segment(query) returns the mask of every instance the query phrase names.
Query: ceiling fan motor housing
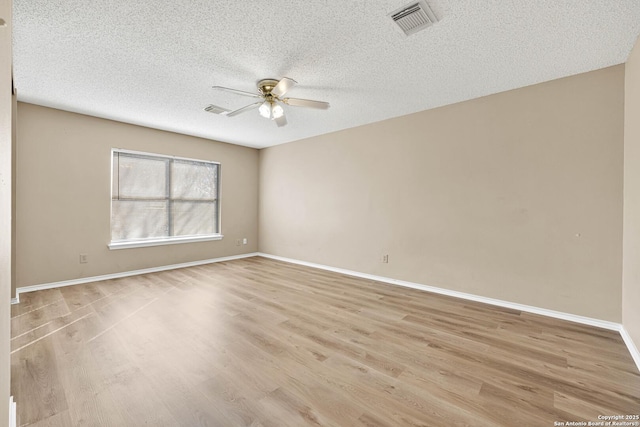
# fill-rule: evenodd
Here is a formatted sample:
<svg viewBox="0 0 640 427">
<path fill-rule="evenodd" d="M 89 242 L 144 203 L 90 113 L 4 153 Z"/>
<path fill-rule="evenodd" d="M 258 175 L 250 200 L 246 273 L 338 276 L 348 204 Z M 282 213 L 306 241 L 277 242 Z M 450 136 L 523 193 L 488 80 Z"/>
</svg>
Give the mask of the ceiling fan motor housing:
<svg viewBox="0 0 640 427">
<path fill-rule="evenodd" d="M 265 97 L 268 96 L 272 96 L 271 92 L 276 85 L 277 85 L 279 81 L 274 79 L 263 79 L 263 80 L 258 81 L 257 86 L 261 94 L 262 93 Z"/>
</svg>

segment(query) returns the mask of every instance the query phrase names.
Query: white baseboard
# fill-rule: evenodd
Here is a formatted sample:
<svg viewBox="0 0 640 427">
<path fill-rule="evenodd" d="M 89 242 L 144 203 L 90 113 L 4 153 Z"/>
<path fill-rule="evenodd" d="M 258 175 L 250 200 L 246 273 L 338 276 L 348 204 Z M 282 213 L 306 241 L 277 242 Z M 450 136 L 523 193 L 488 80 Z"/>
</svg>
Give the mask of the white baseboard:
<svg viewBox="0 0 640 427">
<path fill-rule="evenodd" d="M 19 295 L 20 294 L 16 293 L 16 297 L 15 298 L 11 298 L 11 305 L 18 304 L 19 304 Z"/>
<path fill-rule="evenodd" d="M 171 265 L 150 268 L 95 276 L 81 278 L 63 281 L 34 285 L 17 288 L 17 300 L 20 294 L 29 292 L 75 285 L 86 283 L 101 281 L 132 276 L 158 272 L 169 270 L 227 261 L 257 256 L 258 252 L 239 255 L 203 260 Z"/>
<path fill-rule="evenodd" d="M 12 427 L 16 427 L 17 423 L 16 407 L 16 403 L 14 401 L 13 396 L 10 396 L 10 401 L 9 406 L 10 404 L 9 413 L 9 426 Z"/>
<path fill-rule="evenodd" d="M 640 371 L 640 354 L 633 341 L 622 324 L 588 317 L 541 308 L 467 293 L 395 279 L 339 268 L 278 256 L 263 253 L 259 252 L 257 255 L 263 257 L 290 263 L 311 267 L 375 281 L 416 289 L 463 299 L 521 311 L 569 321 L 619 332 L 627 347 L 637 367 Z"/>
<path fill-rule="evenodd" d="M 625 327 L 621 324 L 620 334 L 626 345 L 639 370 L 640 370 L 640 352 L 633 341 L 631 337 L 628 333 Z"/>
</svg>

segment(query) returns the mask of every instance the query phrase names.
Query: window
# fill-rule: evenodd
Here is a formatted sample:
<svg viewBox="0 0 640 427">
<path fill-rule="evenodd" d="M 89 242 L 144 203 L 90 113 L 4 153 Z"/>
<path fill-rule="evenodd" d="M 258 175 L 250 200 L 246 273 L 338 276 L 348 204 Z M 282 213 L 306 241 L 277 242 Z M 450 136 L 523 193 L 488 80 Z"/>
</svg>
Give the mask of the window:
<svg viewBox="0 0 640 427">
<path fill-rule="evenodd" d="M 196 241 L 221 239 L 219 215 L 219 189 L 220 167 L 219 163 L 118 150 L 112 150 L 112 167 L 111 238 L 110 248 L 114 249 Z"/>
</svg>

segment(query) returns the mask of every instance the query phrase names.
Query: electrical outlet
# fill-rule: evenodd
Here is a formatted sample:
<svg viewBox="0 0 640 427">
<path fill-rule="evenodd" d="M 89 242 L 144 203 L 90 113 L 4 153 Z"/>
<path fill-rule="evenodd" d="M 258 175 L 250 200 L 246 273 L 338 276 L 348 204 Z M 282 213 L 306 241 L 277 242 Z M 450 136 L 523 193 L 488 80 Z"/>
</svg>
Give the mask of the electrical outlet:
<svg viewBox="0 0 640 427">
<path fill-rule="evenodd" d="M 240 246 L 241 244 L 241 239 L 237 239 L 236 242 L 236 246 Z"/>
<path fill-rule="evenodd" d="M 80 254 L 79 257 L 79 261 L 81 264 L 88 263 L 88 255 L 86 254 Z"/>
<path fill-rule="evenodd" d="M 248 242 L 247 238 L 243 238 L 243 242 L 242 240 L 243 245 L 246 245 Z"/>
<path fill-rule="evenodd" d="M 386 254 L 381 256 L 380 261 L 382 263 L 388 263 L 389 261 L 389 255 Z"/>
</svg>

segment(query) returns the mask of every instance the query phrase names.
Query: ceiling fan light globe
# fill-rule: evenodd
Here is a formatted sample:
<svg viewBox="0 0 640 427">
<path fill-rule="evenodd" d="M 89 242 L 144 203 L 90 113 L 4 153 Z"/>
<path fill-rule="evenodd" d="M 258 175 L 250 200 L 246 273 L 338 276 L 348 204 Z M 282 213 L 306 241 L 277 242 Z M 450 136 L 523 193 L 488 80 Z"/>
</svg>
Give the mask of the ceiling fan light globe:
<svg viewBox="0 0 640 427">
<path fill-rule="evenodd" d="M 277 104 L 273 104 L 272 111 L 272 119 L 277 119 L 283 116 L 284 112 L 283 107 Z"/>
<path fill-rule="evenodd" d="M 259 112 L 261 116 L 267 118 L 271 118 L 271 106 L 268 101 L 265 101 L 259 108 Z"/>
</svg>

